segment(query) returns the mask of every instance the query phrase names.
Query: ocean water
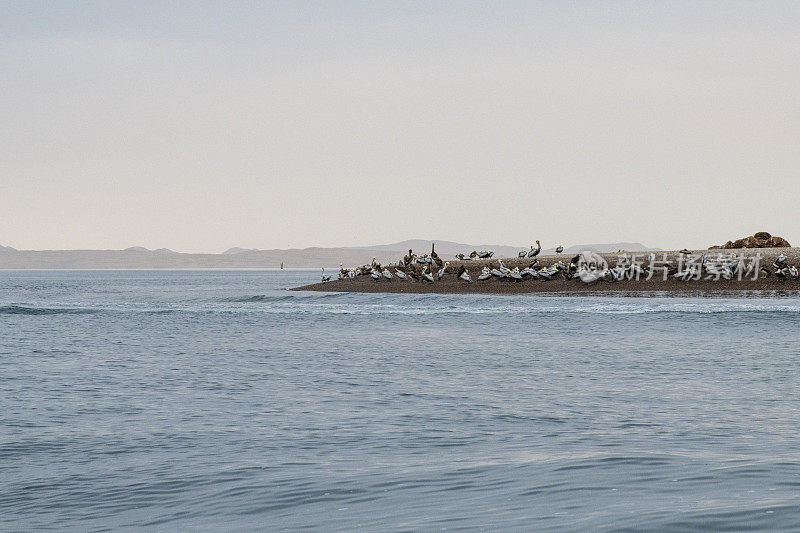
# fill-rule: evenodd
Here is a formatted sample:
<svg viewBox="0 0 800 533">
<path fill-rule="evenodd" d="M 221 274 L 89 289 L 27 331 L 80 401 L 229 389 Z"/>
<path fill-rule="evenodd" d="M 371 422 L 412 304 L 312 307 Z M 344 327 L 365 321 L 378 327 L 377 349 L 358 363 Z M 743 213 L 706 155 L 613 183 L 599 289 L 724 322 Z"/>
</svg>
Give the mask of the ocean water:
<svg viewBox="0 0 800 533">
<path fill-rule="evenodd" d="M 469 531 L 798 530 L 800 522 L 800 298 L 608 297 L 337 294 L 290 292 L 284 288 L 318 280 L 317 271 L 110 271 L 20 272 L 0 272 L 0 522 L 1 530 L 290 531 Z"/>
</svg>

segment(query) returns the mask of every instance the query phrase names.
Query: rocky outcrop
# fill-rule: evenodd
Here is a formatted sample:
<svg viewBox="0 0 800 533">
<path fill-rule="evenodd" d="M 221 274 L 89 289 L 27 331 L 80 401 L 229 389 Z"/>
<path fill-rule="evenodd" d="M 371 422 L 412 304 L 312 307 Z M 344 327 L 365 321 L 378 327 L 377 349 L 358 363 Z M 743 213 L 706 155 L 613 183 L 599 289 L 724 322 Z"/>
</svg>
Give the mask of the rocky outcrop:
<svg viewBox="0 0 800 533">
<path fill-rule="evenodd" d="M 764 248 L 787 247 L 791 247 L 790 243 L 781 237 L 773 236 L 767 232 L 758 232 L 753 235 L 733 241 L 728 241 L 725 245 L 719 246 L 713 246 L 709 249 L 727 249 L 750 248 Z"/>
</svg>

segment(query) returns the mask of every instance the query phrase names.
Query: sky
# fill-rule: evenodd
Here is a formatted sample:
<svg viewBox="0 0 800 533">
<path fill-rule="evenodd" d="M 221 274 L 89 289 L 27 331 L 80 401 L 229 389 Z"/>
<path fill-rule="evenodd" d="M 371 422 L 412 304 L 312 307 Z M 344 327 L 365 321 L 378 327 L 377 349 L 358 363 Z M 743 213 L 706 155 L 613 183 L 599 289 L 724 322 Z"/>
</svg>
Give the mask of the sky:
<svg viewBox="0 0 800 533">
<path fill-rule="evenodd" d="M 0 1 L 0 244 L 23 249 L 118 249 L 136 245 L 190 252 L 219 252 L 234 246 L 253 248 L 372 245 L 414 238 L 440 239 L 471 243 L 527 245 L 539 238 L 544 246 L 629 241 L 662 248 L 705 247 L 766 230 L 800 244 L 800 123 L 800 2 L 427 2 L 62 1 Z"/>
</svg>

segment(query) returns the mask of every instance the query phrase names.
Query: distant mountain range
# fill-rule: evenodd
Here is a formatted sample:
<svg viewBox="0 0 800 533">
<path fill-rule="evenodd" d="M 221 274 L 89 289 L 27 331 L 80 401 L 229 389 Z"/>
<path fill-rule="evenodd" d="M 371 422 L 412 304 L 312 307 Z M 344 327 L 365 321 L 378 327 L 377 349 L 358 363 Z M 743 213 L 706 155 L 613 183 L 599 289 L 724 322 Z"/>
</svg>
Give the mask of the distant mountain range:
<svg viewBox="0 0 800 533">
<path fill-rule="evenodd" d="M 398 260 L 411 249 L 418 254 L 429 253 L 432 241 L 422 240 L 409 240 L 391 244 L 359 247 L 284 249 L 263 250 L 239 248 L 231 248 L 220 254 L 198 254 L 177 252 L 164 248 L 153 250 L 136 246 L 121 250 L 46 250 L 42 251 L 18 250 L 11 247 L 0 246 L 0 269 L 181 269 L 204 268 L 280 268 L 281 264 L 286 268 L 306 268 L 335 267 L 341 262 L 349 266 L 367 263 L 374 257 L 380 262 L 385 263 Z M 493 250 L 496 257 L 516 257 L 518 252 L 530 246 L 472 245 L 447 241 L 434 241 L 438 254 L 445 258 L 451 258 L 458 253 L 467 254 L 474 250 Z M 566 248 L 564 254 L 574 254 L 586 250 L 599 252 L 632 251 L 658 251 L 638 243 L 612 243 L 579 245 Z M 554 249 L 543 249 L 542 254 L 554 253 Z"/>
</svg>

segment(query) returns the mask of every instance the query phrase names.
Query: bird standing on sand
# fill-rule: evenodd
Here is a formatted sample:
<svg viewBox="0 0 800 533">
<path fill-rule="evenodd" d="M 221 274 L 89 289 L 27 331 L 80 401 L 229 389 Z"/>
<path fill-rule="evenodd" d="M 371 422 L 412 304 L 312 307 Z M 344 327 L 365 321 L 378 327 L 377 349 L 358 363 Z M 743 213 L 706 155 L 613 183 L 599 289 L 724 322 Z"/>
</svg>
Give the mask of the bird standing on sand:
<svg viewBox="0 0 800 533">
<path fill-rule="evenodd" d="M 563 245 L 558 245 L 560 246 L 556 247 L 555 252 L 557 254 L 561 254 L 564 250 L 564 249 Z"/>
<path fill-rule="evenodd" d="M 372 278 L 376 281 L 379 281 L 381 276 L 379 271 L 376 269 L 372 269 L 371 273 L 370 274 Z"/>
<path fill-rule="evenodd" d="M 461 266 L 458 273 L 458 278 L 469 283 L 471 283 L 471 279 L 465 266 L 461 264 Z"/>
<path fill-rule="evenodd" d="M 432 275 L 429 271 L 429 267 L 427 265 L 423 271 L 421 280 L 424 282 L 433 283 L 434 279 Z"/>
<path fill-rule="evenodd" d="M 406 267 L 414 261 L 415 257 L 413 253 L 412 249 L 409 249 L 407 254 L 403 259 L 404 264 Z"/>
<path fill-rule="evenodd" d="M 488 266 L 484 266 L 481 273 L 478 277 L 478 281 L 485 281 L 491 278 L 492 274 L 492 273 Z"/>
<path fill-rule="evenodd" d="M 531 244 L 531 248 L 527 255 L 528 258 L 532 258 L 538 255 L 541 251 L 541 245 L 539 240 L 536 240 L 537 248 L 534 248 Z"/>
<path fill-rule="evenodd" d="M 438 267 L 442 267 L 443 263 L 443 262 L 435 251 L 435 243 L 432 243 L 431 253 L 430 256 L 432 260 L 437 266 Z"/>
<path fill-rule="evenodd" d="M 384 268 L 382 273 L 384 278 L 388 279 L 386 280 L 391 280 L 392 278 L 392 274 L 389 270 L 388 268 Z"/>
<path fill-rule="evenodd" d="M 442 280 L 443 277 L 446 269 L 449 264 L 449 262 L 445 262 L 441 269 L 437 272 L 437 280 Z"/>
<path fill-rule="evenodd" d="M 325 276 L 325 270 L 323 266 L 322 271 L 322 275 L 321 280 L 324 284 L 325 283 L 331 280 L 331 276 Z"/>
</svg>

